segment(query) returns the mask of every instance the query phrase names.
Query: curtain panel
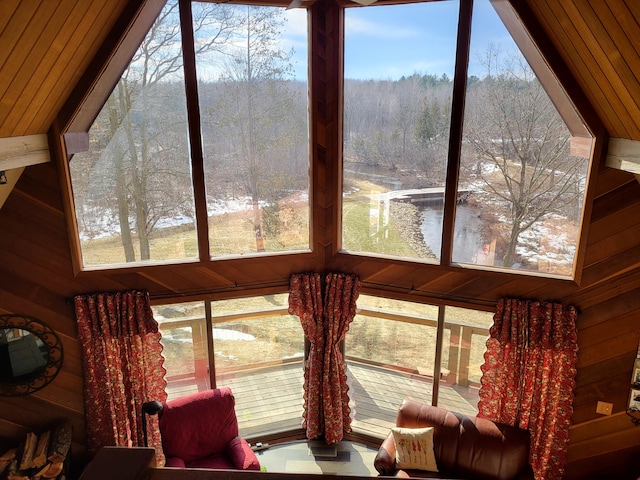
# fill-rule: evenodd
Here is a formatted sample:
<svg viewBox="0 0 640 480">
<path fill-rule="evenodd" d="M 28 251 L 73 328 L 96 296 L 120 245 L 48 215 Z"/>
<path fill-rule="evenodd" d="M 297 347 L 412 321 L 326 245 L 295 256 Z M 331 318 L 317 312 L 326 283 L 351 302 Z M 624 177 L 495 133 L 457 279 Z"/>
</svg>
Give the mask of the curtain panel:
<svg viewBox="0 0 640 480">
<path fill-rule="evenodd" d="M 323 359 L 324 345 L 323 306 L 321 278 L 318 273 L 293 275 L 290 280 L 289 313 L 297 315 L 300 319 L 304 334 L 310 344 L 310 349 L 304 367 L 304 398 L 302 428 L 306 428 L 306 434 L 309 439 L 318 438 L 323 432 L 324 418 L 322 404 Z"/>
<path fill-rule="evenodd" d="M 565 465 L 574 394 L 578 346 L 576 322 L 578 313 L 574 307 L 550 302 L 510 299 L 502 299 L 498 303 L 483 365 L 478 407 L 480 416 L 529 430 L 531 437 L 530 461 L 537 480 L 553 480 L 562 478 Z"/>
<path fill-rule="evenodd" d="M 157 323 L 153 317 L 147 292 L 137 291 L 114 293 L 99 293 L 76 296 L 74 300 L 84 364 L 84 393 L 87 429 L 88 454 L 93 455 L 103 446 L 143 446 L 144 442 L 141 421 L 141 408 L 143 403 L 150 400 L 166 401 L 162 347 Z M 156 422 L 152 420 L 148 425 L 149 446 L 156 447 L 162 461 L 160 433 Z"/>
<path fill-rule="evenodd" d="M 361 284 L 358 276 L 341 273 L 330 273 L 326 275 L 323 283 L 319 273 L 306 273 L 292 276 L 290 280 L 289 313 L 299 316 L 306 337 L 309 341 L 311 346 L 305 366 L 303 428 L 305 428 L 307 438 L 312 439 L 323 436 L 327 444 L 337 443 L 342 440 L 344 433 L 351 432 L 351 425 L 346 367 L 340 349 L 340 344 L 344 338 L 356 313 L 356 302 Z"/>
</svg>

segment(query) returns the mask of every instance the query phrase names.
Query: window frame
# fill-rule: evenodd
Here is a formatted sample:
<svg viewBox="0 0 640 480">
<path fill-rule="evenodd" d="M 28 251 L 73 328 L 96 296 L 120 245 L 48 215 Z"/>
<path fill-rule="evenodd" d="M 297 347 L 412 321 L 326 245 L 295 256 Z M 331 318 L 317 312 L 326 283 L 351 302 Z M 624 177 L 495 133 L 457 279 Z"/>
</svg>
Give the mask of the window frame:
<svg viewBox="0 0 640 480">
<path fill-rule="evenodd" d="M 400 266 L 421 264 L 414 259 L 392 258 L 342 251 L 342 129 L 344 13 L 346 8 L 363 8 L 348 0 L 304 1 L 301 8 L 307 8 L 309 35 L 310 194 L 310 250 L 302 252 L 278 252 L 260 255 L 276 257 L 287 257 L 300 268 L 333 268 L 346 258 L 370 257 L 375 264 L 386 265 L 391 261 Z M 91 64 L 65 103 L 52 127 L 53 149 L 62 173 L 62 191 L 66 214 L 74 274 L 78 275 L 84 271 L 153 268 L 157 265 L 143 264 L 85 267 L 82 263 L 68 164 L 74 153 L 88 147 L 88 127 L 93 121 L 134 52 L 164 5 L 164 0 L 138 0 L 128 3 L 111 33 L 99 49 Z M 505 0 L 490 0 L 507 12 L 508 22 L 514 22 L 513 28 L 522 31 L 550 70 L 594 138 L 582 219 L 572 277 L 494 268 L 494 272 L 555 279 L 580 283 L 587 239 L 586 234 L 594 192 L 596 159 L 603 156 L 606 140 L 604 128 L 567 66 L 562 60 L 528 6 L 519 1 L 514 4 Z M 451 264 L 452 244 L 455 213 L 455 190 L 459 173 L 459 148 L 450 148 L 447 170 L 447 194 L 445 198 L 442 252 L 440 263 L 434 266 L 449 271 L 461 269 L 479 269 L 471 265 Z M 460 126 L 459 118 L 463 110 L 466 75 L 460 75 L 466 68 L 470 39 L 470 24 L 473 0 L 460 0 L 460 17 L 452 118 L 452 124 Z M 180 264 L 227 263 L 229 258 L 209 258 L 205 229 L 198 228 L 198 247 L 200 258 L 192 262 L 179 261 Z M 202 223 L 206 216 L 203 187 L 199 186 L 196 195 L 196 221 Z M 288 6 L 289 1 L 269 0 L 252 1 L 230 0 L 234 4 L 255 4 L 273 6 Z M 449 142 L 459 146 L 462 128 L 453 128 Z M 230 261 L 239 264 L 256 259 L 252 254 Z M 379 0 L 376 5 L 407 3 L 401 0 Z M 194 176 L 196 185 L 204 182 L 196 165 Z M 196 79 L 195 70 L 184 75 L 192 84 Z M 287 282 L 281 278 L 270 285 L 283 285 Z M 181 5 L 190 6 L 190 0 L 179 0 Z M 183 42 L 187 42 L 189 37 L 183 29 Z M 190 136 L 192 141 L 199 137 L 193 131 Z M 187 92 L 188 103 L 191 94 Z"/>
<path fill-rule="evenodd" d="M 584 96 L 565 66 L 554 52 L 546 36 L 539 45 L 534 41 L 530 31 L 525 25 L 523 18 L 536 29 L 542 29 L 525 6 L 517 6 L 505 0 L 489 0 L 550 98 L 572 135 L 571 148 L 586 148 L 586 138 L 590 145 L 589 163 L 583 201 L 583 206 L 571 276 L 527 270 L 519 270 L 496 266 L 487 266 L 453 262 L 454 234 L 457 200 L 457 191 L 460 174 L 465 104 L 470 50 L 473 7 L 474 0 L 459 0 L 460 5 L 458 23 L 456 58 L 454 70 L 451 118 L 443 210 L 443 221 L 441 249 L 438 261 L 427 259 L 398 257 L 393 255 L 383 255 L 370 252 L 356 252 L 342 249 L 342 233 L 338 240 L 342 254 L 414 263 L 432 264 L 443 267 L 487 271 L 574 281 L 580 284 L 586 243 L 587 223 L 590 213 L 595 170 L 603 142 L 601 128 Z M 376 4 L 391 4 L 407 2 L 379 2 Z M 566 88 L 567 83 L 575 88 Z"/>
</svg>

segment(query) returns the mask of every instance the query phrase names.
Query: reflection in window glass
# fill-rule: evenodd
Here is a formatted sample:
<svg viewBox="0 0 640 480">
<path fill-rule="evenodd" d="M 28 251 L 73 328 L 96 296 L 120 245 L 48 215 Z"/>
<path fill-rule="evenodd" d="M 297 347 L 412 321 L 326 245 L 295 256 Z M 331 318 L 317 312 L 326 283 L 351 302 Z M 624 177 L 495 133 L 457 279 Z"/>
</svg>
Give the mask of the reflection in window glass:
<svg viewBox="0 0 640 480">
<path fill-rule="evenodd" d="M 198 83 L 210 234 L 210 252 L 213 257 L 261 252 L 309 249 L 309 169 L 307 101 L 306 10 L 196 2 L 193 7 Z"/>
<path fill-rule="evenodd" d="M 428 305 L 361 295 L 358 300 L 358 312 L 345 339 L 345 351 L 354 429 L 376 436 L 386 436 L 389 428 L 395 424 L 397 410 L 403 399 L 410 399 L 447 408 L 453 411 L 473 415 L 477 414 L 478 392 L 486 341 L 493 318 L 492 313 L 458 308 Z M 435 375 L 437 343 L 438 317 L 440 309 L 444 309 L 444 319 L 439 377 Z"/>
<path fill-rule="evenodd" d="M 188 140 L 186 133 L 186 116 L 177 3 L 169 2 L 122 76 L 89 131 L 90 151 L 75 154 L 70 163 L 77 222 L 84 266 L 90 266 L 133 262 L 160 261 L 193 258 L 198 257 Z"/>
<path fill-rule="evenodd" d="M 343 219 L 342 247 L 350 251 L 435 260 L 440 256 L 439 244 L 442 233 L 442 212 L 449 134 L 458 12 L 459 4 L 455 1 L 412 4 L 347 9 L 345 16 L 344 147 Z M 440 211 L 440 219 L 423 218 L 424 208 Z M 411 27 L 407 25 L 407 17 L 412 19 Z"/>
<path fill-rule="evenodd" d="M 572 276 L 582 214 L 582 207 L 591 143 L 591 138 L 562 91 L 552 100 L 547 92 L 551 85 L 543 87 L 534 71 L 541 72 L 547 65 L 530 55 L 525 59 L 488 0 L 474 2 L 471 49 L 464 127 L 459 190 L 469 191 L 466 201 L 457 207 L 453 262 L 503 267 Z M 547 82 L 554 81 L 552 75 L 545 75 Z"/>
<path fill-rule="evenodd" d="M 211 388 L 209 370 L 209 360 L 207 346 L 206 324 L 204 304 L 200 301 L 187 303 L 153 306 L 152 310 L 159 327 L 162 337 L 161 342 L 163 346 L 164 367 L 166 371 L 167 391 L 169 399 L 175 398 Z"/>
<path fill-rule="evenodd" d="M 486 350 L 486 343 L 489 337 L 489 329 L 493 322 L 493 313 L 452 307 L 445 307 L 445 314 L 444 337 L 438 406 L 462 413 L 473 415 L 477 415 L 478 392 L 482 373 L 480 368 L 484 361 L 484 354 Z"/>
</svg>

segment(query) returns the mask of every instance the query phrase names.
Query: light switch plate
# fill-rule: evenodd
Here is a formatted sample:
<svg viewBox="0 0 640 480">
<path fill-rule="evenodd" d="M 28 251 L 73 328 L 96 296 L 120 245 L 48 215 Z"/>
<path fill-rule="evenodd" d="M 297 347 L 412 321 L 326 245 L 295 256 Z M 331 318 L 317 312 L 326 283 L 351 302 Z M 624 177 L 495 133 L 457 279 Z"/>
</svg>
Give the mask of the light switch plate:
<svg viewBox="0 0 640 480">
<path fill-rule="evenodd" d="M 604 415 L 611 415 L 612 413 L 613 405 L 614 404 L 605 402 L 599 401 L 598 400 L 596 409 L 596 413 Z"/>
</svg>

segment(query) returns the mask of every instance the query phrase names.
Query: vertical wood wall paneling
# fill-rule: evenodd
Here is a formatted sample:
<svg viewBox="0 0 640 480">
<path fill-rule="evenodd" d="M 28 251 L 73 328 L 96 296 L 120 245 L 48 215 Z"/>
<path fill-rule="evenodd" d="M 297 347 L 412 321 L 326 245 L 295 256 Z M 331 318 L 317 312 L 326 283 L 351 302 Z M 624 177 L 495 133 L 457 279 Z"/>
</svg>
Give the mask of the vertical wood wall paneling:
<svg viewBox="0 0 640 480">
<path fill-rule="evenodd" d="M 312 168 L 313 253 L 177 266 L 163 266 L 73 273 L 60 197 L 69 193 L 58 185 L 60 171 L 55 165 L 28 167 L 0 211 L 0 311 L 33 314 L 61 333 L 66 352 L 62 373 L 46 391 L 19 399 L 0 398 L 0 436 L 15 438 L 50 421 L 66 417 L 74 426 L 74 456 L 82 453 L 85 445 L 80 351 L 70 299 L 79 292 L 147 287 L 153 295 L 224 298 L 286 289 L 286 279 L 291 272 L 330 267 L 361 273 L 367 292 L 410 300 L 439 302 L 490 310 L 496 299 L 505 295 L 559 300 L 572 303 L 582 310 L 578 323 L 581 344 L 568 471 L 581 472 L 607 464 L 600 454 L 613 455 L 623 466 L 631 445 L 638 445 L 640 429 L 633 426 L 623 412 L 640 331 L 638 298 L 640 291 L 638 224 L 640 216 L 639 185 L 633 175 L 602 167 L 595 176 L 593 218 L 585 253 L 585 271 L 581 284 L 513 274 L 491 273 L 338 253 L 340 236 L 342 47 L 332 32 L 342 29 L 342 11 L 333 1 L 314 2 L 310 16 L 320 35 L 311 39 L 311 54 L 315 75 L 311 78 Z M 78 2 L 61 25 L 58 15 L 31 20 L 45 2 L 0 2 L 0 87 L 6 95 L 0 95 L 0 137 L 45 133 L 62 102 L 58 136 L 70 126 L 84 132 L 101 106 L 101 101 L 90 99 L 86 92 L 97 92 L 104 100 L 111 86 L 93 83 L 93 75 L 107 70 L 122 62 L 112 54 L 133 17 L 141 12 L 126 2 Z M 640 116 L 638 112 L 640 49 L 638 45 L 640 6 L 631 1 L 591 2 L 583 12 L 583 1 L 526 0 L 527 5 L 612 136 L 640 140 Z M 594 413 L 597 400 L 613 402 L 614 414 L 607 418 Z M 84 100 L 95 102 L 95 112 L 77 115 L 76 107 Z M 40 52 L 43 32 L 51 37 L 47 53 Z M 108 47 L 94 55 L 108 34 Z"/>
</svg>

